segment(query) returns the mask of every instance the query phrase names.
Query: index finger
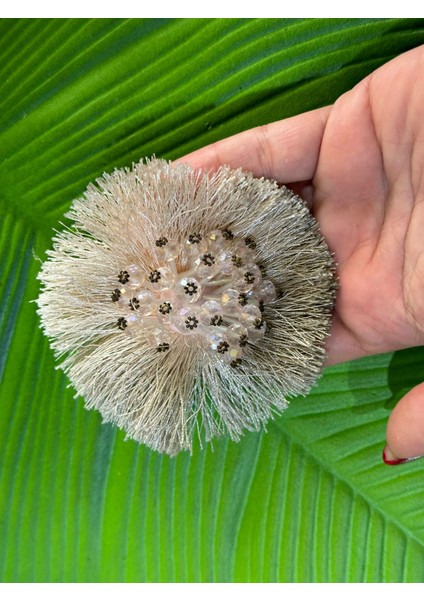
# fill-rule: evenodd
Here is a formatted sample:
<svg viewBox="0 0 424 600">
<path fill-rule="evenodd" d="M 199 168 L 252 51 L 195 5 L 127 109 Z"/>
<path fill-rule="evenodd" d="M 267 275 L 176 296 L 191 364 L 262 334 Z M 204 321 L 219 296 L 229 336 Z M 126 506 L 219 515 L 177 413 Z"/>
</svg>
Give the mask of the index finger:
<svg viewBox="0 0 424 600">
<path fill-rule="evenodd" d="M 222 165 L 226 165 L 232 168 L 240 167 L 251 172 L 258 177 L 262 176 L 276 180 L 281 183 L 287 183 L 311 180 L 315 172 L 322 139 L 330 108 L 325 107 L 266 125 L 260 126 L 214 143 L 181 158 L 175 162 L 187 163 L 195 169 L 215 170 Z"/>
</svg>

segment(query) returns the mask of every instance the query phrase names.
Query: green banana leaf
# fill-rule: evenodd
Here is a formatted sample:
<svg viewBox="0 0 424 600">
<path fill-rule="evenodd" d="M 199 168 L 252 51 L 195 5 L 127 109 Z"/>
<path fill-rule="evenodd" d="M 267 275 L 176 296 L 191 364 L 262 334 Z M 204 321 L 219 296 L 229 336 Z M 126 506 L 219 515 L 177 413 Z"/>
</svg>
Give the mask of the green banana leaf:
<svg viewBox="0 0 424 600">
<path fill-rule="evenodd" d="M 325 582 L 424 581 L 424 465 L 419 462 L 391 469 L 380 461 L 389 411 L 401 395 L 424 376 L 422 348 L 378 356 L 328 369 L 310 397 L 294 399 L 285 414 L 269 423 L 266 432 L 247 433 L 239 444 L 223 439 L 171 460 L 125 439 L 124 433 L 103 423 L 98 413 L 86 411 L 56 366 L 47 341 L 40 331 L 36 312 L 38 257 L 44 258 L 52 237 L 72 199 L 81 195 L 87 184 L 102 173 L 154 154 L 168 160 L 239 131 L 331 103 L 374 69 L 399 54 L 424 42 L 424 19 L 318 19 L 52 20 L 0 20 L 0 580 L 6 582 Z"/>
</svg>

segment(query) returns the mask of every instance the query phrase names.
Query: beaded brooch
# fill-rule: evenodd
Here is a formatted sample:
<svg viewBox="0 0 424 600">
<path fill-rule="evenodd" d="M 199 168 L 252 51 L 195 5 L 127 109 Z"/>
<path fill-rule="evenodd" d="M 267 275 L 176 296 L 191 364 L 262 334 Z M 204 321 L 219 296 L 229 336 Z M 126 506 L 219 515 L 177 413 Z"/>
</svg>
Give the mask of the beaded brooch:
<svg viewBox="0 0 424 600">
<path fill-rule="evenodd" d="M 159 451 L 174 455 L 183 449 L 191 450 L 195 430 L 201 441 L 226 432 L 237 441 L 244 429 L 256 430 L 287 404 L 287 396 L 307 393 L 320 374 L 325 356 L 324 344 L 330 328 L 336 286 L 334 261 L 314 219 L 301 199 L 276 183 L 224 167 L 214 174 L 197 173 L 185 166 L 154 159 L 105 176 L 89 187 L 84 198 L 75 201 L 69 214 L 75 226 L 58 234 L 39 275 L 43 287 L 38 302 L 41 323 L 57 355 L 64 358 L 61 366 L 88 407 L 99 409 L 104 419 L 124 429 L 128 436 Z"/>
</svg>

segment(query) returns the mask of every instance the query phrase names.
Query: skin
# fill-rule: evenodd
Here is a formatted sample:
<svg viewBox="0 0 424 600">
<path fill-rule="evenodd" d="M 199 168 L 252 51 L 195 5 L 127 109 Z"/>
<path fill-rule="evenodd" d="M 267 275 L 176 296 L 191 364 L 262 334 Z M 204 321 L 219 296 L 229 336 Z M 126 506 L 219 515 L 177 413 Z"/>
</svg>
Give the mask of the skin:
<svg viewBox="0 0 424 600">
<path fill-rule="evenodd" d="M 396 58 L 374 72 L 330 106 L 274 123 L 249 130 L 201 149 L 179 160 L 197 168 L 213 170 L 224 164 L 234 168 L 240 167 L 287 185 L 304 197 L 320 224 L 323 234 L 336 257 L 340 286 L 332 330 L 327 346 L 328 355 L 327 364 L 333 364 L 365 356 L 424 344 L 424 45 Z M 411 390 L 395 407 L 388 422 L 386 456 L 390 459 L 424 456 L 424 382 Z"/>
</svg>

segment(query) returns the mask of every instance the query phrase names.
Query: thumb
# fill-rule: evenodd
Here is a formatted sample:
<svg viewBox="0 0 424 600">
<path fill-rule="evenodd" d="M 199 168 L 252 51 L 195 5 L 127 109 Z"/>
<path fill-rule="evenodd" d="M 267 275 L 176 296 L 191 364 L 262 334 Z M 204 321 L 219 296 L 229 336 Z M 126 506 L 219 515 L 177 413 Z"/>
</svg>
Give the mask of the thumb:
<svg viewBox="0 0 424 600">
<path fill-rule="evenodd" d="M 420 458 L 424 456 L 424 383 L 416 386 L 403 397 L 394 408 L 388 421 L 386 438 L 387 444 L 383 454 L 383 459 L 386 464 L 393 465 L 402 464 Z"/>
</svg>

